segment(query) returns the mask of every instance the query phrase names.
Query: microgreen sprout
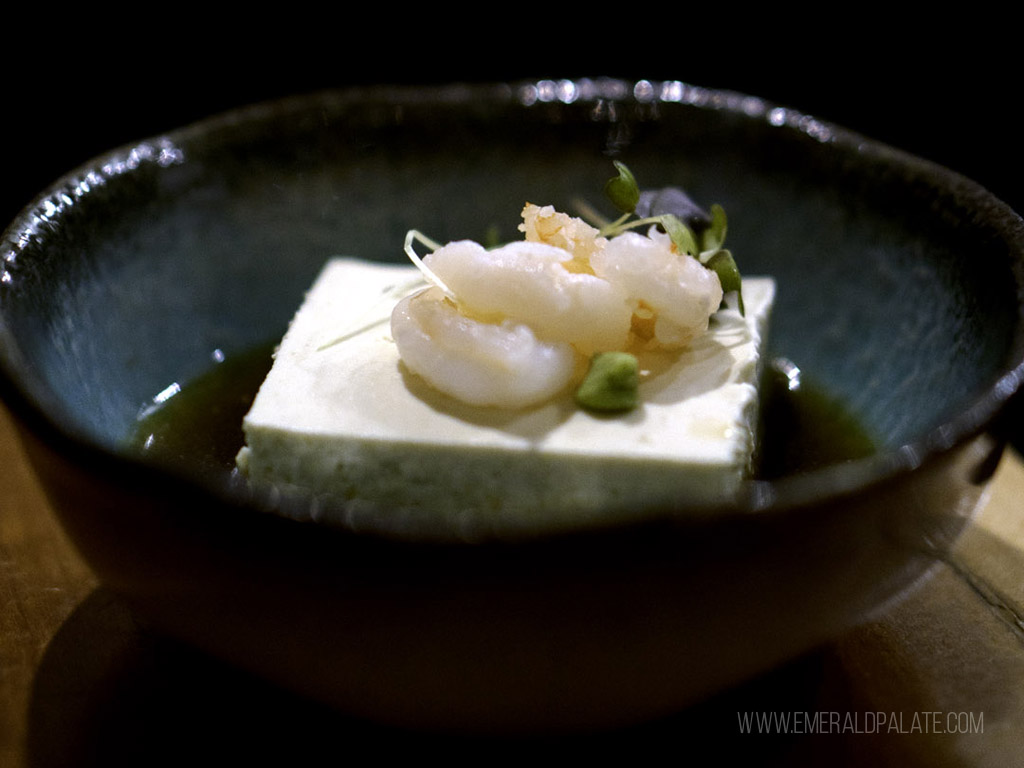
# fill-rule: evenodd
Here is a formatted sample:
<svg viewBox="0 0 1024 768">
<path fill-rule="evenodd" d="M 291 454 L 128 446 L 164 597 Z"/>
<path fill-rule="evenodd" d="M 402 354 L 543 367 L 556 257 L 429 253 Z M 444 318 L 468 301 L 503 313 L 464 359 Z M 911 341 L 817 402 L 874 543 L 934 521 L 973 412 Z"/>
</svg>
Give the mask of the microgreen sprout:
<svg viewBox="0 0 1024 768">
<path fill-rule="evenodd" d="M 702 250 L 707 251 L 717 251 L 723 247 L 724 242 L 727 230 L 727 220 L 725 212 L 721 205 L 716 203 L 710 207 L 711 223 L 704 232 L 702 238 Z"/>
<path fill-rule="evenodd" d="M 745 314 L 741 286 L 741 276 L 732 254 L 723 247 L 727 230 L 727 218 L 722 206 L 715 204 L 711 206 L 711 225 L 696 233 L 677 215 L 669 213 L 633 219 L 640 196 L 639 187 L 632 173 L 625 164 L 619 161 L 613 161 L 618 174 L 607 181 L 604 188 L 605 193 L 614 206 L 624 213 L 612 223 L 600 223 L 600 235 L 611 237 L 631 229 L 655 225 L 659 226 L 667 233 L 678 252 L 691 255 L 718 275 L 724 293 L 737 292 L 739 313 Z"/>
<path fill-rule="evenodd" d="M 618 161 L 612 161 L 619 175 L 608 180 L 604 187 L 605 194 L 613 204 L 624 214 L 628 216 L 634 213 L 640 197 L 639 188 L 633 175 L 626 165 Z"/>
<path fill-rule="evenodd" d="M 725 249 L 720 249 L 710 254 L 709 258 L 704 263 L 706 267 L 715 271 L 719 278 L 724 293 L 737 292 L 738 308 L 741 315 L 745 315 L 741 286 L 741 276 L 731 252 Z"/>
</svg>

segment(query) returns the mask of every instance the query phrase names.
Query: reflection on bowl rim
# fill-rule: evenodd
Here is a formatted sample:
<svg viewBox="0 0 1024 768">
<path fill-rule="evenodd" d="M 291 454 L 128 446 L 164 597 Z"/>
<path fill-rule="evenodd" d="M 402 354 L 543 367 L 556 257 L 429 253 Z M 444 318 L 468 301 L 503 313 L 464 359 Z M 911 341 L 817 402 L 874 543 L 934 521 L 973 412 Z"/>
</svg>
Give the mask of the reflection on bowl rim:
<svg viewBox="0 0 1024 768">
<path fill-rule="evenodd" d="M 527 106 L 541 102 L 571 103 L 582 100 L 643 103 L 680 102 L 707 109 L 742 113 L 746 118 L 802 133 L 817 141 L 853 146 L 861 154 L 873 152 L 947 188 L 956 187 L 959 198 L 983 207 L 1006 240 L 1024 245 L 1024 221 L 1004 203 L 976 183 L 947 168 L 873 140 L 818 118 L 744 94 L 700 87 L 678 81 L 625 81 L 611 78 L 548 80 L 518 83 L 453 84 L 430 87 L 380 85 L 326 92 L 361 97 L 465 99 L 469 93 Z M 774 480 L 751 480 L 740 500 L 728 504 L 716 512 L 765 513 L 818 503 L 867 488 L 914 469 L 995 425 L 998 416 L 1022 386 L 1024 372 L 1024 256 L 1018 262 L 1018 320 L 1008 361 L 998 379 L 955 415 L 913 441 L 857 459 Z M 116 175 L 142 162 L 177 162 L 174 152 L 178 142 L 221 125 L 263 117 L 313 102 L 325 94 L 313 93 L 245 106 L 103 153 L 59 178 L 27 205 L 7 228 L 2 238 L 3 259 L 0 269 L 0 295 L 13 278 L 9 269 L 40 223 L 58 221 L 63 207 L 71 202 L 68 189 L 87 194 L 81 182 L 92 174 Z M 46 391 L 19 358 L 18 343 L 5 325 L 0 325 L 0 398 L 30 431 L 65 455 L 73 456 L 84 466 L 111 471 L 148 471 L 181 482 L 233 504 L 253 502 L 228 483 L 218 486 L 149 462 L 145 458 L 112 450 L 61 427 L 47 407 L 30 393 Z M 683 510 L 672 519 L 685 520 L 693 510 Z"/>
</svg>

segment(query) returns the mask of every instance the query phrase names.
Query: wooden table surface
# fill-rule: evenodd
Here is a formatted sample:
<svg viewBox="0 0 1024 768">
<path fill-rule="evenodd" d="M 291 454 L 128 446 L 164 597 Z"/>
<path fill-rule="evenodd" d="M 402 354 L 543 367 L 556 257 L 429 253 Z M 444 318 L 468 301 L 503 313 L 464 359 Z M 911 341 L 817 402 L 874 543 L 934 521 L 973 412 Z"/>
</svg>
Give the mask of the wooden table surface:
<svg viewBox="0 0 1024 768">
<path fill-rule="evenodd" d="M 500 749 L 503 754 L 571 749 L 576 757 L 622 749 L 635 757 L 684 754 L 703 745 L 714 748 L 718 757 L 741 759 L 751 765 L 1003 766 L 1024 764 L 1024 465 L 1015 452 L 1005 455 L 977 520 L 927 584 L 875 621 L 794 662 L 665 721 L 619 732 L 520 742 L 502 742 L 402 733 L 360 722 L 288 694 L 147 629 L 99 583 L 67 541 L 23 456 L 6 411 L 0 410 L 0 766 L 43 766 L 192 764 L 222 757 L 237 763 L 288 760 L 289 766 L 310 763 L 325 753 L 340 758 L 372 748 L 376 758 L 411 754 L 484 759 Z M 756 712 L 790 719 L 788 735 L 777 719 L 759 735 L 744 733 L 743 716 Z"/>
</svg>

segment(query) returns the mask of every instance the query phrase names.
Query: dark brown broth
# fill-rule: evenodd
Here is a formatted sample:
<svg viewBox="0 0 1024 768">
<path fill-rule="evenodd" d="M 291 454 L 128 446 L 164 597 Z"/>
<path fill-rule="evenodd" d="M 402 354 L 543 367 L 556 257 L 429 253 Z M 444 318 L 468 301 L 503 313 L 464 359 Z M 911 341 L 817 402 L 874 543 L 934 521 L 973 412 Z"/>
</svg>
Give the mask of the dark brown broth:
<svg viewBox="0 0 1024 768">
<path fill-rule="evenodd" d="M 180 467 L 203 476 L 216 478 L 232 471 L 235 465 L 235 458 L 244 441 L 242 422 L 271 366 L 275 344 L 271 343 L 226 358 L 204 374 L 182 387 L 180 391 L 157 409 L 139 421 L 130 445 L 159 463 Z"/>
<path fill-rule="evenodd" d="M 271 365 L 273 344 L 267 344 L 241 354 L 230 356 L 206 373 L 185 386 L 158 409 L 140 421 L 131 445 L 156 461 L 182 467 L 206 476 L 222 476 L 233 471 L 236 454 L 243 444 L 242 421 Z M 771 479 L 865 456 L 874 450 L 874 442 L 853 416 L 836 400 L 804 377 L 798 389 L 790 389 L 787 377 L 776 368 L 769 368 L 762 386 L 762 421 L 757 476 L 763 479 Z"/>
<path fill-rule="evenodd" d="M 791 389 L 789 379 L 778 369 L 769 366 L 762 383 L 761 437 L 757 465 L 757 477 L 770 480 L 867 456 L 876 450 L 875 442 L 853 414 L 823 388 L 803 374 L 798 388 Z"/>
</svg>

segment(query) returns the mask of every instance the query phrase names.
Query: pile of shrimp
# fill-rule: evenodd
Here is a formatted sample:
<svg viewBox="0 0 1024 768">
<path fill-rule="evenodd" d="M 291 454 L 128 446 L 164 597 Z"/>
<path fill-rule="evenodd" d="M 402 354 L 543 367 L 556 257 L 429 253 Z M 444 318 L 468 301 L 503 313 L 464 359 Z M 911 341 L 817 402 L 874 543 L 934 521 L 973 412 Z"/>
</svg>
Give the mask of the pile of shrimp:
<svg viewBox="0 0 1024 768">
<path fill-rule="evenodd" d="M 597 352 L 681 348 L 707 330 L 710 316 L 718 309 L 724 295 L 717 275 L 688 254 L 678 254 L 668 235 L 653 227 L 645 234 L 630 231 L 607 239 L 586 222 L 553 209 L 527 203 L 522 212 L 524 239 L 490 250 L 470 240 L 450 242 L 422 258 L 421 266 L 431 286 L 400 301 L 391 315 L 391 331 L 404 364 L 438 390 L 471 405 L 518 409 L 538 404 L 565 390 L 578 375 L 581 362 Z"/>
</svg>

